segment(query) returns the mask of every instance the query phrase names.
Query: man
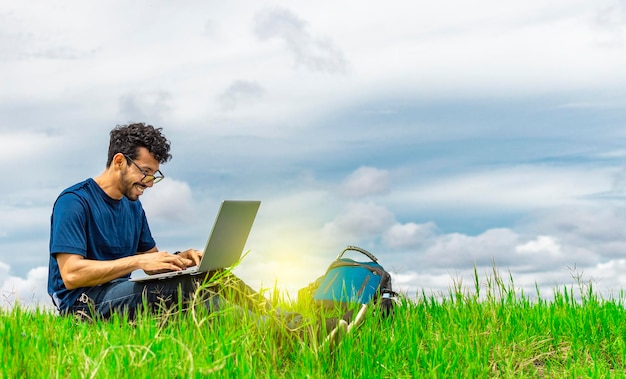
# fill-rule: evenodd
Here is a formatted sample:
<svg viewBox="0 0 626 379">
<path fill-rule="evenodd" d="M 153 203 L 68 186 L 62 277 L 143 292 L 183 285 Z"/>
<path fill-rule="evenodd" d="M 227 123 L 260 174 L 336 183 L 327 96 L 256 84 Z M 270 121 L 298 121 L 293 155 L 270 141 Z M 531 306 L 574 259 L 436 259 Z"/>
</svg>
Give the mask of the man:
<svg viewBox="0 0 626 379">
<path fill-rule="evenodd" d="M 62 192 L 54 204 L 51 220 L 48 292 L 58 310 L 63 314 L 76 314 L 106 318 L 117 312 L 127 313 L 132 319 L 145 305 L 152 310 L 170 307 L 189 300 L 196 292 L 198 279 L 187 275 L 165 280 L 136 283 L 128 280 L 132 271 L 139 269 L 152 273 L 183 269 L 199 264 L 202 252 L 192 249 L 173 254 L 158 249 L 152 235 L 139 198 L 143 193 L 164 178 L 159 165 L 171 160 L 170 144 L 158 128 L 142 123 L 116 126 L 111 132 L 106 168 L 102 174 L 73 185 Z M 253 291 L 241 281 L 231 275 L 226 279 L 239 295 L 238 302 L 257 311 L 268 311 L 269 307 L 264 297 Z M 203 298 L 207 305 L 217 306 L 217 297 L 212 293 Z"/>
</svg>

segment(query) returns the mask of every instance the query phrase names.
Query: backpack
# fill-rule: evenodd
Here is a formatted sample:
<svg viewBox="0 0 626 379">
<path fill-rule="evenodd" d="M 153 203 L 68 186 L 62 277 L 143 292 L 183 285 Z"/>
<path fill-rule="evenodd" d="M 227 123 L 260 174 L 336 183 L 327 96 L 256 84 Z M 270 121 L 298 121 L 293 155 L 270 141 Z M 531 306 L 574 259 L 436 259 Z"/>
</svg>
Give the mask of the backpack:
<svg viewBox="0 0 626 379">
<path fill-rule="evenodd" d="M 330 265 L 325 274 L 307 286 L 298 291 L 298 302 L 312 302 L 316 305 L 329 310 L 338 307 L 344 309 L 355 304 L 365 304 L 374 303 L 385 317 L 393 313 L 394 300 L 397 294 L 392 290 L 390 274 L 378 263 L 378 259 L 372 254 L 364 249 L 348 245 Z M 347 251 L 355 251 L 367 257 L 365 262 L 343 257 Z"/>
</svg>

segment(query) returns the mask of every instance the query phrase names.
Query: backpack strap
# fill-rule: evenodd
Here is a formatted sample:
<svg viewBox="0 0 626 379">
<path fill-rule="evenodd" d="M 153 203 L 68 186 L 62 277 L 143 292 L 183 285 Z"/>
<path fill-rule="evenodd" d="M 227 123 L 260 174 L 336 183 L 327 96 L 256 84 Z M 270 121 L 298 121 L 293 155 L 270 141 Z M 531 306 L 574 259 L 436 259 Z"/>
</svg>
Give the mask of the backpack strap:
<svg viewBox="0 0 626 379">
<path fill-rule="evenodd" d="M 357 262 L 347 259 L 343 260 L 337 260 L 331 263 L 327 270 L 327 274 L 331 270 L 338 267 L 347 267 L 345 266 L 354 267 L 359 267 L 364 268 L 376 274 L 381 277 L 383 281 L 388 280 L 387 278 L 390 278 L 389 274 L 378 264 L 374 265 L 366 264 Z"/>
<path fill-rule="evenodd" d="M 364 249 L 354 246 L 348 246 L 338 255 L 337 260 L 341 258 L 346 252 L 351 250 L 359 252 L 367 256 L 372 261 L 377 263 L 378 259 L 371 253 L 367 251 Z"/>
</svg>

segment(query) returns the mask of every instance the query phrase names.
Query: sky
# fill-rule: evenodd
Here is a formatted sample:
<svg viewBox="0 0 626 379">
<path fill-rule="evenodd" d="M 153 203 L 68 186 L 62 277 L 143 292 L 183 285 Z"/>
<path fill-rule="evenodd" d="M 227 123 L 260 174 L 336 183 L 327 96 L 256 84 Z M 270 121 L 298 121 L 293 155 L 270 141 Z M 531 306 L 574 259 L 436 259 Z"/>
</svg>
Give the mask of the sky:
<svg viewBox="0 0 626 379">
<path fill-rule="evenodd" d="M 520 292 L 548 297 L 557 289 L 590 284 L 604 296 L 617 296 L 626 285 L 626 165 L 626 0 L 569 0 L 506 2 L 491 0 L 396 1 L 388 3 L 353 1 L 119 1 L 0 1 L 0 305 L 51 306 L 46 290 L 50 215 L 54 201 L 63 188 L 104 172 L 110 130 L 123 123 L 144 122 L 161 128 L 172 145 L 173 160 L 160 167 L 167 178 L 149 190 L 141 198 L 159 249 L 169 251 L 203 247 L 222 199 L 250 199 L 263 201 L 246 246 L 247 254 L 234 272 L 255 288 L 277 288 L 291 296 L 319 276 L 348 244 L 368 249 L 392 275 L 394 288 L 410 297 L 446 293 L 460 284 L 472 291 L 475 270 L 481 287 L 486 287 L 496 270 Z"/>
</svg>

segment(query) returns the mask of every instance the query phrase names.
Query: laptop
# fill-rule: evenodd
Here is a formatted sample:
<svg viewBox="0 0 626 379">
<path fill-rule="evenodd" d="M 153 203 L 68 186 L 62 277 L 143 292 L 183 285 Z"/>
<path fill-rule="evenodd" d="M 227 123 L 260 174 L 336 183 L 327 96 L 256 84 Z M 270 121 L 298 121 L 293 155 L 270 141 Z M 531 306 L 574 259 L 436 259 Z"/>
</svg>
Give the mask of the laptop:
<svg viewBox="0 0 626 379">
<path fill-rule="evenodd" d="M 131 278 L 130 281 L 137 282 L 159 279 L 165 279 L 183 275 L 197 275 L 213 270 L 226 268 L 230 267 L 239 261 L 261 201 L 240 201 L 228 200 L 222 202 L 211 233 L 206 244 L 204 252 L 199 265 L 188 268 L 184 270 L 174 271 Z"/>
</svg>

